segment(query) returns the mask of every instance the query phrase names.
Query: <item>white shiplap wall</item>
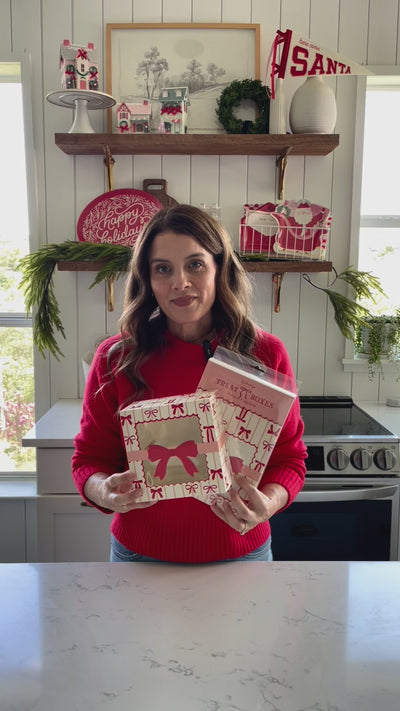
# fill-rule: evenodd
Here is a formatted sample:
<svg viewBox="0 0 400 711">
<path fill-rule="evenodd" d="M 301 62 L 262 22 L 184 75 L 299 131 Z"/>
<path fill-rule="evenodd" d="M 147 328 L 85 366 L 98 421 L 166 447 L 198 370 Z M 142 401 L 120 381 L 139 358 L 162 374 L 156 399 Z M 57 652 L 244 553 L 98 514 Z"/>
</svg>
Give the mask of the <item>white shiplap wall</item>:
<svg viewBox="0 0 400 711">
<path fill-rule="evenodd" d="M 45 94 L 59 88 L 58 54 L 60 42 L 66 37 L 77 43 L 91 41 L 96 44 L 104 78 L 105 54 L 105 25 L 109 22 L 260 22 L 262 72 L 276 28 L 290 28 L 360 63 L 391 65 L 398 63 L 398 0 L 224 0 L 32 0 L 0 0 L 0 49 L 29 52 L 32 63 L 32 103 L 38 202 L 38 234 L 33 235 L 33 246 L 74 238 L 77 217 L 88 202 L 106 189 L 102 157 L 68 157 L 54 146 L 54 132 L 69 131 L 72 112 L 55 107 L 44 100 Z M 274 314 L 271 275 L 252 275 L 254 287 L 253 306 L 257 322 L 283 339 L 289 350 L 303 394 L 349 394 L 376 399 L 390 386 L 390 381 L 380 389 L 379 381 L 369 382 L 365 374 L 345 373 L 342 366 L 345 344 L 333 320 L 331 309 L 323 295 L 310 287 L 296 274 L 283 276 L 281 314 Z M 221 201 L 224 219 L 235 241 L 243 203 L 267 201 L 274 198 L 275 183 L 274 158 L 249 157 L 120 156 L 114 168 L 114 187 L 142 187 L 143 177 L 164 177 L 168 182 L 168 192 L 181 202 L 199 203 Z M 107 313 L 105 289 L 101 286 L 88 290 L 93 276 L 85 274 L 57 273 L 56 288 L 68 339 L 61 344 L 66 358 L 60 360 L 36 358 L 37 414 L 41 416 L 58 398 L 73 398 L 82 394 L 83 385 L 80 358 L 99 335 L 115 332 L 122 301 L 122 283 L 117 282 L 115 312 Z M 355 124 L 356 78 L 329 79 L 337 97 L 338 113 L 336 132 L 340 134 L 340 147 L 324 158 L 290 157 L 286 178 L 286 198 L 306 197 L 332 208 L 333 221 L 329 255 L 338 271 L 348 265 L 351 215 Z M 97 131 L 105 130 L 105 117 L 101 111 L 90 116 Z M 298 84 L 292 80 L 286 83 L 287 103 Z M 316 274 L 312 280 L 319 285 L 326 285 L 330 276 Z"/>
</svg>

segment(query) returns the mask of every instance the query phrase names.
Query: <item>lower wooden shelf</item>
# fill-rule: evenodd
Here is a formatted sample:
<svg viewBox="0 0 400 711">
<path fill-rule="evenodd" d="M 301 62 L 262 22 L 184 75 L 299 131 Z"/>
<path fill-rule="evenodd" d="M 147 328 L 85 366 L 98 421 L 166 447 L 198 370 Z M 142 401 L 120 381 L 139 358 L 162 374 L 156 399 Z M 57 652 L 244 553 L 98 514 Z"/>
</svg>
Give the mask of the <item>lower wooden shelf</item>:
<svg viewBox="0 0 400 711">
<path fill-rule="evenodd" d="M 254 261 L 242 260 L 243 267 L 248 272 L 256 273 L 257 272 L 272 273 L 272 277 L 274 286 L 274 310 L 277 314 L 280 310 L 280 304 L 282 279 L 284 273 L 307 273 L 328 272 L 332 271 L 332 262 L 328 261 L 296 261 L 284 260 Z M 99 271 L 105 263 L 101 261 L 59 261 L 57 265 L 58 271 L 80 271 L 91 272 Z M 109 310 L 113 311 L 113 296 L 112 291 L 113 285 L 110 281 L 108 284 L 108 294 Z"/>
<path fill-rule="evenodd" d="M 251 261 L 243 260 L 241 262 L 245 270 L 249 272 L 289 273 L 304 272 L 316 273 L 317 272 L 328 272 L 332 271 L 332 262 L 328 261 L 293 261 L 287 260 Z M 98 271 L 103 266 L 103 262 L 99 261 L 82 261 L 59 261 L 57 267 L 59 271 Z"/>
<path fill-rule="evenodd" d="M 282 273 L 314 272 L 328 272 L 332 271 L 332 262 L 328 261 L 301 261 L 279 260 L 271 260 L 266 262 L 260 261 L 251 261 L 243 260 L 241 262 L 245 270 L 249 272 L 257 272 Z"/>
</svg>

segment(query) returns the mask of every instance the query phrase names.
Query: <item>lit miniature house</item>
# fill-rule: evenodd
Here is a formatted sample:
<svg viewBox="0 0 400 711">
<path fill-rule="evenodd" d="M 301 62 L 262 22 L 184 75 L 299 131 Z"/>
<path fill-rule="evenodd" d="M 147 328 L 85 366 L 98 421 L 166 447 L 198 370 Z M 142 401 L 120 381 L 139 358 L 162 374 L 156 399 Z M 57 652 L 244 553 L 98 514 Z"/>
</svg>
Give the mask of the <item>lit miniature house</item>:
<svg viewBox="0 0 400 711">
<path fill-rule="evenodd" d="M 166 87 L 160 91 L 159 100 L 161 105 L 160 114 L 160 121 L 159 132 L 179 134 L 187 133 L 187 123 L 189 100 L 188 87 Z"/>
<path fill-rule="evenodd" d="M 61 71 L 61 89 L 68 89 L 91 90 L 98 90 L 99 86 L 98 65 L 96 60 L 94 43 L 90 43 L 85 47 L 71 44 L 69 40 L 64 40 L 60 48 L 60 57 L 59 64 Z"/>
<path fill-rule="evenodd" d="M 149 101 L 143 99 L 142 103 L 126 103 L 124 102 L 118 105 L 116 109 L 117 123 L 117 132 L 122 134 L 131 133 L 150 133 L 150 122 L 152 111 L 151 105 Z"/>
</svg>

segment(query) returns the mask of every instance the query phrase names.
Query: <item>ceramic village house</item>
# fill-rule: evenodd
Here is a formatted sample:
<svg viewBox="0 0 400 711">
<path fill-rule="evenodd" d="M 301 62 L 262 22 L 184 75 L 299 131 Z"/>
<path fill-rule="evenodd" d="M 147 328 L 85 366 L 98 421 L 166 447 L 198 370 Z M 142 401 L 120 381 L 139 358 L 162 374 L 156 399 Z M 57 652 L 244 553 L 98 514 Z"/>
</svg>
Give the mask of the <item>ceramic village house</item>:
<svg viewBox="0 0 400 711">
<path fill-rule="evenodd" d="M 159 97 L 159 101 L 161 105 L 160 112 L 160 121 L 159 132 L 168 133 L 182 134 L 187 132 L 187 123 L 189 100 L 188 87 L 166 87 L 160 91 Z"/>
<path fill-rule="evenodd" d="M 70 41 L 65 39 L 61 45 L 59 65 L 61 70 L 61 89 L 68 89 L 91 90 L 98 90 L 99 84 L 98 65 L 96 61 L 95 51 L 95 47 L 93 43 L 88 43 L 86 47 L 71 44 Z"/>
<path fill-rule="evenodd" d="M 150 101 L 144 100 L 140 103 L 127 103 L 123 102 L 117 106 L 116 110 L 117 124 L 117 132 L 122 134 L 131 133 L 150 133 L 150 122 L 152 111 Z"/>
</svg>

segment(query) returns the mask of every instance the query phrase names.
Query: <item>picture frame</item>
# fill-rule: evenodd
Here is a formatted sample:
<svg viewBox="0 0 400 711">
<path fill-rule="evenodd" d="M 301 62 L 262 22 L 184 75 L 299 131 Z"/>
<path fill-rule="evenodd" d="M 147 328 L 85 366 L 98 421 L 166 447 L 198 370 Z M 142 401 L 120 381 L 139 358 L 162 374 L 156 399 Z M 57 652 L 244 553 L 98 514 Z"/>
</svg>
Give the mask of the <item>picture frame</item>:
<svg viewBox="0 0 400 711">
<path fill-rule="evenodd" d="M 108 110 L 108 132 L 116 131 L 116 107 L 122 102 L 133 102 L 150 101 L 152 110 L 151 131 L 156 132 L 160 121 L 159 92 L 165 87 L 188 86 L 189 92 L 188 133 L 225 133 L 216 116 L 217 100 L 223 88 L 235 80 L 260 79 L 260 24 L 217 23 L 108 23 L 106 27 L 106 91 L 116 99 L 117 106 Z"/>
</svg>

